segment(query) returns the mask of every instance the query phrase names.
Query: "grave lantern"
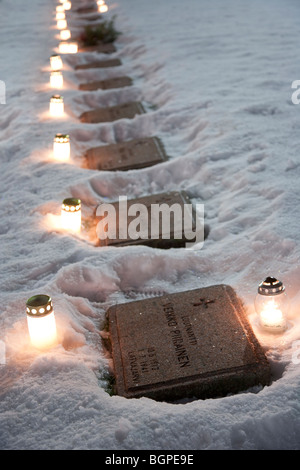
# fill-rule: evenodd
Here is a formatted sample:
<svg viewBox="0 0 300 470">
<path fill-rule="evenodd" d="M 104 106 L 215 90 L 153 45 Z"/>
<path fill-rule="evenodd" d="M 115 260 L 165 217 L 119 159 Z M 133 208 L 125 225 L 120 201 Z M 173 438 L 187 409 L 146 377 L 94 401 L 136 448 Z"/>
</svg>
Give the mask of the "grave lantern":
<svg viewBox="0 0 300 470">
<path fill-rule="evenodd" d="M 59 161 L 68 161 L 70 157 L 70 140 L 69 135 L 65 134 L 56 134 L 54 138 L 53 145 L 53 150 L 54 158 Z"/>
<path fill-rule="evenodd" d="M 63 200 L 61 211 L 61 224 L 63 229 L 74 232 L 80 232 L 81 228 L 81 200 L 76 198 L 68 198 Z"/>
<path fill-rule="evenodd" d="M 71 33 L 69 29 L 64 29 L 66 30 L 61 30 L 60 33 L 60 39 L 64 41 L 65 40 L 67 40 L 71 38 Z"/>
<path fill-rule="evenodd" d="M 57 11 L 56 14 L 56 18 L 57 22 L 59 20 L 65 20 L 65 15 L 64 11 Z"/>
<path fill-rule="evenodd" d="M 104 3 L 105 4 L 98 5 L 98 10 L 100 13 L 104 13 L 108 11 L 108 6 Z"/>
<path fill-rule="evenodd" d="M 65 10 L 63 5 L 60 5 L 56 6 L 56 13 L 60 12 L 64 12 L 64 10 Z M 57 20 L 57 17 L 56 18 Z"/>
<path fill-rule="evenodd" d="M 67 29 L 67 21 L 65 19 L 61 19 L 57 21 L 57 29 L 63 30 L 61 29 Z"/>
<path fill-rule="evenodd" d="M 63 76 L 61 71 L 55 70 L 57 71 L 52 71 L 50 75 L 50 86 L 53 88 L 59 88 L 59 89 L 63 87 Z"/>
<path fill-rule="evenodd" d="M 43 295 L 39 294 L 29 298 L 26 303 L 27 322 L 30 339 L 33 346 L 39 349 L 45 349 L 54 345 L 57 341 L 57 334 L 55 317 L 51 298 L 47 295 Z"/>
<path fill-rule="evenodd" d="M 63 67 L 63 63 L 61 57 L 59 55 L 53 54 L 50 58 L 50 65 L 52 70 L 55 71 L 61 70 Z"/>
<path fill-rule="evenodd" d="M 63 6 L 64 10 L 70 10 L 72 6 L 72 5 L 71 1 L 64 1 Z"/>
<path fill-rule="evenodd" d="M 258 285 L 258 292 L 255 299 L 255 308 L 258 315 L 260 324 L 263 329 L 272 332 L 283 332 L 287 327 L 287 317 L 289 302 L 284 286 L 282 282 L 273 277 L 268 277 Z"/>
<path fill-rule="evenodd" d="M 62 54 L 77 53 L 78 51 L 78 45 L 77 43 L 67 42 L 61 42 L 59 45 L 59 52 Z"/>
<path fill-rule="evenodd" d="M 50 111 L 51 116 L 55 117 L 59 117 L 63 116 L 64 112 L 64 104 L 63 97 L 59 95 L 53 95 L 50 99 L 49 111 Z"/>
</svg>

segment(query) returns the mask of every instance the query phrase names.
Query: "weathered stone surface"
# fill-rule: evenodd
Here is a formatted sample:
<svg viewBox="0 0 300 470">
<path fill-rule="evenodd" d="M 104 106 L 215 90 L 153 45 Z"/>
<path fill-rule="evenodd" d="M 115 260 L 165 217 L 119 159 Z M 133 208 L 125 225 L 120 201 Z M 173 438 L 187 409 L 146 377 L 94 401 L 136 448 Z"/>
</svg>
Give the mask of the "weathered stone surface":
<svg viewBox="0 0 300 470">
<path fill-rule="evenodd" d="M 196 218 L 195 208 L 184 191 L 175 191 L 141 197 L 134 199 L 129 199 L 124 202 L 117 201 L 109 204 L 115 208 L 115 217 L 107 219 L 105 215 L 101 218 L 98 212 L 95 218 L 96 228 L 96 232 L 99 240 L 98 246 L 114 246 L 143 245 L 163 249 L 187 247 L 187 243 L 193 244 L 195 241 L 197 228 L 197 240 L 202 242 L 205 237 L 205 232 L 202 220 Z M 161 208 L 166 206 L 169 212 L 165 218 L 166 223 L 162 223 L 162 218 L 160 214 L 156 215 L 153 211 L 153 206 Z M 136 204 L 143 205 L 143 212 L 137 214 L 137 208 Z M 176 207 L 176 212 L 180 217 L 175 219 L 172 208 Z M 105 233 L 101 226 L 109 225 L 109 231 Z M 192 210 L 185 212 L 185 204 Z M 187 229 L 184 228 L 183 217 L 187 218 L 185 221 Z M 136 220 L 138 217 L 138 228 Z"/>
<path fill-rule="evenodd" d="M 129 77 L 125 76 L 123 77 L 119 77 L 96 81 L 91 82 L 78 85 L 80 90 L 88 91 L 92 91 L 100 89 L 105 90 L 130 86 L 132 85 L 132 79 Z"/>
<path fill-rule="evenodd" d="M 97 68 L 107 68 L 114 67 L 122 65 L 120 59 L 109 59 L 107 60 L 95 61 L 87 63 L 88 64 L 82 64 L 75 66 L 75 70 L 81 70 Z"/>
<path fill-rule="evenodd" d="M 78 50 L 78 52 L 96 52 L 101 53 L 108 54 L 116 52 L 116 49 L 113 43 L 102 43 L 104 44 L 100 44 L 93 46 L 87 46 L 79 45 Z"/>
<path fill-rule="evenodd" d="M 243 391 L 257 385 L 269 385 L 271 378 L 270 367 L 264 353 L 251 328 L 240 300 L 230 286 L 219 285 L 113 306 L 107 312 L 115 373 L 117 394 L 129 398 L 147 397 L 162 401 L 171 401 L 187 398 L 199 398 L 218 397 Z"/>
<path fill-rule="evenodd" d="M 123 171 L 148 167 L 162 162 L 167 160 L 167 157 L 164 151 L 164 149 L 159 139 L 155 137 L 148 138 L 142 138 L 115 144 L 96 147 L 88 150 L 85 155 L 87 161 L 87 165 L 90 169 L 94 169 L 103 171 L 107 170 L 112 171 Z"/>
<path fill-rule="evenodd" d="M 100 108 L 92 110 L 82 113 L 80 117 L 80 121 L 86 123 L 97 123 L 110 122 L 125 118 L 132 119 L 135 115 L 139 114 L 143 114 L 145 112 L 142 104 L 138 102 L 132 102 L 123 104 L 106 108 Z"/>
</svg>

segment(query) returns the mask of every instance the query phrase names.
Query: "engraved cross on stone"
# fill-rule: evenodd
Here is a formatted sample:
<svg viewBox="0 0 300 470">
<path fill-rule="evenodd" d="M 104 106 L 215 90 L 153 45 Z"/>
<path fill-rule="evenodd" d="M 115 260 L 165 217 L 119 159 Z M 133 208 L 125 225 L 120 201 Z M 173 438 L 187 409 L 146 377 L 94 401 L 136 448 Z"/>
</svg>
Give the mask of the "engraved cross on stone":
<svg viewBox="0 0 300 470">
<path fill-rule="evenodd" d="M 196 307 L 198 306 L 202 306 L 202 305 L 207 309 L 209 304 L 212 303 L 216 302 L 213 300 L 208 299 L 200 298 L 200 302 L 199 303 L 195 303 L 192 305 Z"/>
</svg>

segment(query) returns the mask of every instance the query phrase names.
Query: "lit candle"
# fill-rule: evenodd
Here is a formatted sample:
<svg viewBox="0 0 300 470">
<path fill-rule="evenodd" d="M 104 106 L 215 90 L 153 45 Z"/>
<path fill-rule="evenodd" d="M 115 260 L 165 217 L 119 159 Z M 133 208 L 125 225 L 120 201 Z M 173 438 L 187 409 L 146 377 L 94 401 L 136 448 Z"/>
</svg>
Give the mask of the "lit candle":
<svg viewBox="0 0 300 470">
<path fill-rule="evenodd" d="M 70 30 L 66 29 L 67 30 L 61 30 L 60 33 L 60 39 L 63 40 L 67 40 L 71 38 L 71 34 Z"/>
<path fill-rule="evenodd" d="M 39 349 L 45 349 L 57 344 L 57 334 L 55 317 L 51 298 L 47 295 L 40 294 L 29 298 L 26 303 L 27 322 L 30 339 L 33 346 Z"/>
<path fill-rule="evenodd" d="M 56 10 L 57 14 L 59 12 L 64 12 L 64 10 L 65 10 L 63 5 L 59 5 L 57 7 L 56 5 Z M 56 19 L 58 19 L 57 16 Z"/>
<path fill-rule="evenodd" d="M 55 95 L 51 97 L 50 102 L 49 110 L 51 115 L 54 117 L 59 117 L 64 115 L 64 104 L 63 97 L 59 95 Z"/>
<path fill-rule="evenodd" d="M 283 332 L 287 327 L 288 299 L 282 282 L 273 277 L 268 277 L 258 285 L 258 292 L 255 301 L 255 305 L 256 311 L 259 317 L 260 324 L 263 329 L 272 332 Z"/>
<path fill-rule="evenodd" d="M 103 0 L 97 0 L 97 5 L 100 6 L 106 3 L 105 2 L 104 0 Z"/>
<path fill-rule="evenodd" d="M 104 13 L 108 11 L 108 6 L 105 4 L 100 5 L 98 6 L 98 10 L 100 13 Z"/>
<path fill-rule="evenodd" d="M 81 203 L 80 199 L 74 198 L 68 198 L 63 201 L 62 205 L 61 214 L 61 225 L 63 229 L 74 232 L 80 232 L 81 228 Z"/>
<path fill-rule="evenodd" d="M 50 65 L 52 70 L 55 71 L 61 70 L 63 67 L 63 63 L 61 57 L 58 55 L 55 54 L 50 57 Z"/>
<path fill-rule="evenodd" d="M 52 71 L 50 77 L 50 86 L 53 88 L 62 88 L 63 86 L 63 76 L 61 71 Z"/>
<path fill-rule="evenodd" d="M 70 157 L 70 142 L 69 135 L 65 134 L 56 134 L 54 138 L 53 147 L 53 151 L 54 157 L 56 160 L 63 161 L 68 161 Z"/>
<path fill-rule="evenodd" d="M 66 10 L 70 10 L 72 6 L 72 3 L 69 1 L 65 1 L 63 4 L 64 9 Z"/>
<path fill-rule="evenodd" d="M 65 42 L 61 42 L 59 45 L 59 52 L 62 54 L 77 53 L 78 51 L 78 45 L 77 43 Z"/>
<path fill-rule="evenodd" d="M 59 20 L 65 20 L 65 15 L 64 11 L 58 11 L 56 14 L 56 18 L 57 22 Z"/>
<path fill-rule="evenodd" d="M 57 21 L 57 29 L 67 29 L 67 21 L 65 19 L 61 19 Z"/>
</svg>

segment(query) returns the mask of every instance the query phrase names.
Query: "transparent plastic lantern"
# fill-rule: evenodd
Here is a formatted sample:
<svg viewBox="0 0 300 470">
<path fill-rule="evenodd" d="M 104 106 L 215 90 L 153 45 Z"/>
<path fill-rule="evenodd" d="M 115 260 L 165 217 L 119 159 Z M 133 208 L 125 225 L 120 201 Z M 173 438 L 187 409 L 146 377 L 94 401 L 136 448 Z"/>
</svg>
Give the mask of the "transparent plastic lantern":
<svg viewBox="0 0 300 470">
<path fill-rule="evenodd" d="M 62 69 L 63 68 L 63 64 L 62 60 L 60 56 L 56 54 L 53 54 L 50 58 L 50 64 L 52 71 L 58 71 Z"/>
<path fill-rule="evenodd" d="M 60 39 L 64 41 L 70 39 L 71 37 L 71 33 L 69 29 L 64 29 L 66 30 L 61 30 L 60 33 Z"/>
<path fill-rule="evenodd" d="M 56 88 L 60 89 L 63 88 L 63 76 L 61 71 L 52 71 L 50 75 L 50 85 L 52 88 Z"/>
<path fill-rule="evenodd" d="M 65 10 L 63 5 L 60 5 L 56 6 L 56 13 L 60 12 L 64 12 L 64 10 Z"/>
<path fill-rule="evenodd" d="M 53 95 L 50 99 L 49 111 L 50 111 L 51 116 L 56 117 L 60 117 L 64 115 L 64 104 L 63 97 L 59 95 Z"/>
<path fill-rule="evenodd" d="M 68 54 L 77 53 L 78 51 L 78 45 L 77 43 L 69 42 L 61 42 L 59 45 L 59 52 L 62 54 Z"/>
<path fill-rule="evenodd" d="M 64 1 L 63 6 L 65 10 L 70 10 L 72 6 L 72 3 L 69 1 Z"/>
<path fill-rule="evenodd" d="M 287 318 L 289 307 L 289 300 L 282 282 L 273 277 L 268 277 L 258 285 L 258 292 L 255 299 L 255 308 L 259 318 L 260 326 L 265 330 L 273 333 L 286 331 L 287 325 Z"/>
<path fill-rule="evenodd" d="M 81 200 L 76 198 L 68 198 L 63 200 L 61 211 L 61 225 L 63 229 L 73 232 L 80 232 L 81 228 Z"/>
<path fill-rule="evenodd" d="M 100 13 L 104 13 L 108 11 L 108 6 L 105 4 L 101 4 L 103 5 L 98 5 L 98 10 Z"/>
<path fill-rule="evenodd" d="M 69 160 L 70 156 L 70 140 L 69 135 L 65 134 L 56 134 L 54 138 L 53 145 L 53 150 L 54 158 L 59 161 L 65 162 Z"/>
<path fill-rule="evenodd" d="M 56 18 L 57 22 L 59 20 L 65 20 L 65 15 L 64 10 L 60 11 L 57 11 L 56 14 Z"/>
<path fill-rule="evenodd" d="M 61 19 L 57 21 L 57 29 L 63 30 L 61 29 L 67 29 L 67 21 L 65 19 Z"/>
<path fill-rule="evenodd" d="M 51 297 L 43 294 L 39 294 L 29 298 L 26 303 L 27 322 L 30 339 L 33 346 L 39 349 L 46 349 L 57 344 L 57 333 L 55 317 Z"/>
</svg>

